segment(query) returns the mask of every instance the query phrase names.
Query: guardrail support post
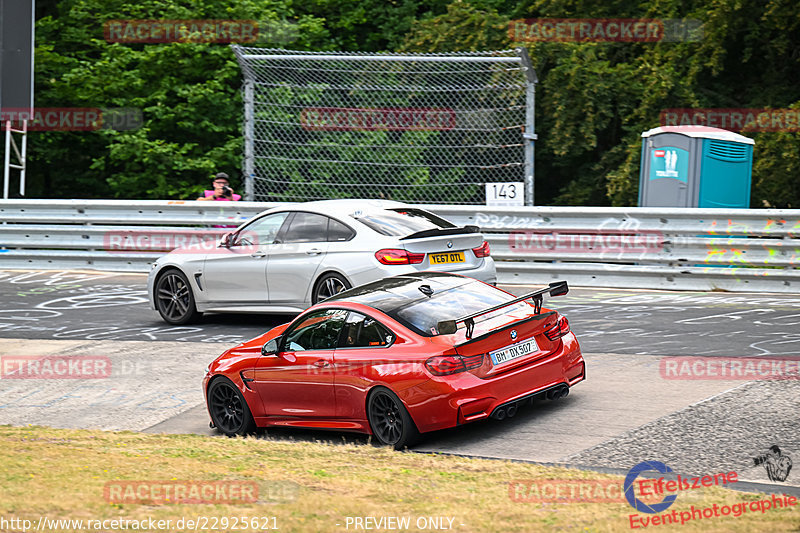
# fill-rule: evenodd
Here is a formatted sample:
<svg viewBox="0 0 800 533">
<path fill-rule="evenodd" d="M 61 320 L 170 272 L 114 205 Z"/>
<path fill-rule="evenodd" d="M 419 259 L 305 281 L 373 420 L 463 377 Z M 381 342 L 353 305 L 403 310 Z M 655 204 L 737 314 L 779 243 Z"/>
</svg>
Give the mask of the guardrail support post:
<svg viewBox="0 0 800 533">
<path fill-rule="evenodd" d="M 22 130 L 12 129 L 12 121 L 6 121 L 4 127 L 6 133 L 5 140 L 4 171 L 3 199 L 9 199 L 10 177 L 10 169 L 15 169 L 20 170 L 20 185 L 19 191 L 21 196 L 25 196 L 26 164 L 27 136 L 28 119 L 22 119 Z M 17 145 L 17 143 L 13 136 L 14 133 L 21 134 L 21 150 Z M 11 163 L 11 155 L 12 149 L 16 157 L 17 163 Z"/>
</svg>

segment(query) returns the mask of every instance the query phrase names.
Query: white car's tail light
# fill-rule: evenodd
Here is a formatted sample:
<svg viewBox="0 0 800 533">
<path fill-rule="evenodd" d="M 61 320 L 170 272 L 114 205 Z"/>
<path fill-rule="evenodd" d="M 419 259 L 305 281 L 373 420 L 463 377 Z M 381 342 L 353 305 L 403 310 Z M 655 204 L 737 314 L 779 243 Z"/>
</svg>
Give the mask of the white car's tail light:
<svg viewBox="0 0 800 533">
<path fill-rule="evenodd" d="M 482 245 L 478 247 L 472 249 L 476 257 L 479 258 L 490 257 L 490 247 L 488 241 L 483 241 Z"/>
<path fill-rule="evenodd" d="M 403 249 L 382 249 L 375 253 L 375 257 L 381 264 L 388 265 L 394 265 L 417 264 L 422 263 L 426 254 L 422 253 L 411 253 Z"/>
</svg>

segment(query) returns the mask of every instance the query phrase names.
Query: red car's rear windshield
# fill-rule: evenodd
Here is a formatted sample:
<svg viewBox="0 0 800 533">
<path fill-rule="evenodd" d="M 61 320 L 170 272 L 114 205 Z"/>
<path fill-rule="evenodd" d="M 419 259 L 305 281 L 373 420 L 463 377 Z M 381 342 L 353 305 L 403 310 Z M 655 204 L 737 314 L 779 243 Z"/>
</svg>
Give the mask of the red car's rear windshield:
<svg viewBox="0 0 800 533">
<path fill-rule="evenodd" d="M 434 292 L 431 296 L 424 299 L 410 300 L 408 304 L 396 307 L 387 313 L 391 316 L 423 336 L 432 336 L 438 334 L 437 326 L 440 321 L 455 319 L 513 300 L 514 296 L 478 281 L 472 281 L 462 285 Z M 519 310 L 530 311 L 530 306 L 521 302 L 475 318 L 476 325 L 495 316 Z"/>
<path fill-rule="evenodd" d="M 350 216 L 377 232 L 387 236 L 402 237 L 429 230 L 447 229 L 457 227 L 451 223 L 425 210 L 412 208 L 395 208 L 372 212 L 358 213 Z"/>
</svg>

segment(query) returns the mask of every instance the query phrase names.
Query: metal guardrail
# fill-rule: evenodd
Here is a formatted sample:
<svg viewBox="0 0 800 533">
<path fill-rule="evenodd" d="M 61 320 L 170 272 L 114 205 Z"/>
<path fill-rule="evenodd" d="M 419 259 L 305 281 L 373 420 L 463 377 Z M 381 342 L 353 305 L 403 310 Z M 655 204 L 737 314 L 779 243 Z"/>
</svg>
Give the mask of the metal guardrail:
<svg viewBox="0 0 800 533">
<path fill-rule="evenodd" d="M 501 283 L 539 284 L 565 278 L 574 286 L 586 286 L 800 293 L 800 210 L 734 210 L 671 208 L 490 207 L 427 205 L 428 209 L 458 224 L 477 224 L 490 243 Z M 246 202 L 51 200 L 9 200 L 0 202 L 0 269 L 88 269 L 146 272 L 151 262 L 176 243 L 213 239 L 256 214 L 277 204 Z"/>
<path fill-rule="evenodd" d="M 13 269 L 90 269 L 114 271 L 148 272 L 152 262 L 165 253 L 165 249 L 148 251 L 146 242 L 135 251 L 126 251 L 115 246 L 114 237 L 123 237 L 127 231 L 132 237 L 175 234 L 202 239 L 229 231 L 215 226 L 237 226 L 256 214 L 277 204 L 253 202 L 231 202 L 92 200 L 7 200 L 0 203 L 0 268 Z"/>
</svg>

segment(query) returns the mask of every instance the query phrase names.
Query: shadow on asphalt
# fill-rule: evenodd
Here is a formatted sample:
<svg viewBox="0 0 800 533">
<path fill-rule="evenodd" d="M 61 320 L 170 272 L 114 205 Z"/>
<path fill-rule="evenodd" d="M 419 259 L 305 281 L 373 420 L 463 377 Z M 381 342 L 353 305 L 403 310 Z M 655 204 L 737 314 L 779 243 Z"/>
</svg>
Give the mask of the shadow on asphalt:
<svg viewBox="0 0 800 533">
<path fill-rule="evenodd" d="M 294 319 L 298 315 L 270 314 L 234 313 L 205 313 L 197 323 L 203 325 L 227 325 L 241 327 L 263 327 L 265 332 L 269 329 L 288 322 Z"/>
<path fill-rule="evenodd" d="M 447 447 L 459 444 L 463 445 L 490 439 L 502 439 L 507 435 L 517 434 L 520 429 L 541 417 L 546 416 L 563 409 L 569 409 L 570 397 L 559 401 L 538 400 L 525 402 L 514 417 L 503 420 L 488 419 L 452 428 L 427 433 L 409 450 L 427 452 L 429 448 Z M 372 444 L 371 436 L 363 434 L 338 431 L 326 431 L 298 428 L 269 428 L 259 428 L 255 438 L 288 442 L 316 442 L 335 445 L 343 444 L 364 445 Z M 215 436 L 224 436 L 214 428 L 210 433 Z"/>
<path fill-rule="evenodd" d="M 568 410 L 575 407 L 570 405 L 572 398 L 568 397 L 555 401 L 540 399 L 526 402 L 518 410 L 514 417 L 501 420 L 489 419 L 426 434 L 424 439 L 419 442 L 415 448 L 445 448 L 474 443 L 495 439 L 502 440 L 507 437 L 514 436 L 518 437 L 525 426 L 532 425 L 540 418 L 547 417 L 561 410 Z M 536 438 L 536 434 L 530 434 L 532 439 Z"/>
</svg>

